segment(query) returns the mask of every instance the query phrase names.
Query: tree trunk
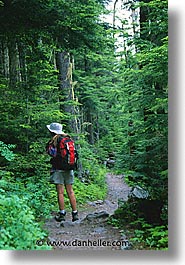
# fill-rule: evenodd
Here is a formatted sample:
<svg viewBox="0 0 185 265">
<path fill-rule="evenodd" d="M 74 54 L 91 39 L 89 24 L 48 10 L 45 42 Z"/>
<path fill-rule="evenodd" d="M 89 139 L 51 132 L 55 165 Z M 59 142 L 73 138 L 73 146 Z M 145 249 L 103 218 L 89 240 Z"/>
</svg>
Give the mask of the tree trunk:
<svg viewBox="0 0 185 265">
<path fill-rule="evenodd" d="M 73 82 L 72 77 L 72 73 L 74 65 L 74 62 L 72 58 L 71 60 L 70 54 L 67 52 L 59 52 L 57 55 L 56 64 L 57 62 L 57 67 L 59 71 L 59 89 L 61 93 L 60 94 L 60 107 L 62 112 L 64 112 L 67 117 L 66 119 L 61 122 L 67 125 L 66 130 L 68 131 L 65 131 L 70 133 L 70 132 L 74 133 L 73 139 L 77 142 L 80 131 L 81 126 L 80 121 L 77 116 L 79 116 L 79 108 L 77 104 L 79 99 L 75 99 L 74 90 L 75 82 Z M 80 178 L 82 175 L 83 169 L 80 157 L 79 159 L 78 164 L 78 177 Z M 80 143 L 76 145 L 78 152 L 80 148 Z"/>
<path fill-rule="evenodd" d="M 118 1 L 119 0 L 115 0 L 113 7 L 113 30 L 116 29 L 116 5 Z M 113 39 L 114 37 L 114 31 L 113 33 Z"/>
<path fill-rule="evenodd" d="M 27 70 L 26 55 L 24 44 L 23 45 L 20 41 L 20 43 L 18 43 L 19 60 L 20 70 L 20 80 L 22 84 L 22 86 L 26 87 L 27 81 Z"/>
<path fill-rule="evenodd" d="M 59 71 L 59 80 L 60 100 L 59 98 L 61 111 L 66 114 L 66 119 L 62 122 L 67 125 L 67 129 L 75 134 L 79 132 L 77 118 L 76 120 L 76 116 L 75 103 L 76 105 L 74 94 L 74 87 L 75 83 L 72 80 L 72 75 L 73 65 L 71 61 L 70 55 L 69 53 L 64 51 L 65 52 L 60 52 L 57 54 L 57 58 L 56 63 L 57 61 L 57 67 Z"/>
<path fill-rule="evenodd" d="M 8 47 L 6 38 L 5 38 L 1 40 L 0 58 L 0 70 L 2 75 L 6 78 L 8 78 L 9 74 L 9 62 Z"/>
<path fill-rule="evenodd" d="M 19 80 L 19 60 L 17 44 L 15 39 L 13 38 L 9 38 L 8 48 L 9 56 L 9 83 L 12 88 L 16 87 L 17 80 L 18 82 Z"/>
</svg>

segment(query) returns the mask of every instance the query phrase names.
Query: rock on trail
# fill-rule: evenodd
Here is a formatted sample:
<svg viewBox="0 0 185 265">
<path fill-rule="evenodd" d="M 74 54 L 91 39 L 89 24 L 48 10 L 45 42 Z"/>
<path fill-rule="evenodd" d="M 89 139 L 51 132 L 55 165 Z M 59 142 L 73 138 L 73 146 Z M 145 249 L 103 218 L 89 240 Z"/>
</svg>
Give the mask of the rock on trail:
<svg viewBox="0 0 185 265">
<path fill-rule="evenodd" d="M 114 175 L 110 173 L 106 174 L 106 179 L 108 190 L 106 199 L 104 201 L 100 200 L 89 202 L 84 206 L 82 210 L 79 210 L 79 214 L 80 220 L 73 223 L 71 220 L 71 213 L 67 212 L 66 219 L 67 220 L 61 223 L 57 223 L 54 218 L 48 219 L 45 226 L 49 233 L 47 243 L 53 246 L 53 249 L 70 250 L 92 250 L 107 250 L 105 249 L 114 250 L 122 250 L 129 249 L 130 245 L 126 237 L 122 235 L 118 229 L 107 223 L 108 217 L 113 214 L 118 207 L 118 200 L 121 199 L 126 201 L 130 190 L 128 186 L 124 183 L 124 179 L 122 175 Z"/>
</svg>

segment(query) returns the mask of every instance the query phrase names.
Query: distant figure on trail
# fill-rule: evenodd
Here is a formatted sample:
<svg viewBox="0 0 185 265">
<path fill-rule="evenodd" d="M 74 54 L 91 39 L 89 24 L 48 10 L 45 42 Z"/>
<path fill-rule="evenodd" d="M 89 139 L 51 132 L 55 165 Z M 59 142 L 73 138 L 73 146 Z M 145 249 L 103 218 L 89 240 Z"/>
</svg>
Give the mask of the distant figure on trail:
<svg viewBox="0 0 185 265">
<path fill-rule="evenodd" d="M 72 210 L 72 220 L 73 222 L 78 220 L 78 213 L 76 204 L 76 200 L 72 185 L 74 182 L 74 171 L 76 164 L 77 156 L 77 152 L 75 149 L 74 142 L 69 135 L 63 132 L 63 126 L 59 123 L 51 123 L 50 125 L 46 125 L 51 134 L 52 138 L 46 145 L 46 150 L 48 154 L 52 157 L 50 161 L 52 166 L 51 171 L 50 179 L 50 183 L 56 184 L 56 187 L 58 199 L 59 211 L 57 215 L 55 216 L 55 220 L 59 222 L 65 221 L 65 216 L 66 214 L 64 200 L 64 186 L 65 186 L 70 202 Z"/>
</svg>

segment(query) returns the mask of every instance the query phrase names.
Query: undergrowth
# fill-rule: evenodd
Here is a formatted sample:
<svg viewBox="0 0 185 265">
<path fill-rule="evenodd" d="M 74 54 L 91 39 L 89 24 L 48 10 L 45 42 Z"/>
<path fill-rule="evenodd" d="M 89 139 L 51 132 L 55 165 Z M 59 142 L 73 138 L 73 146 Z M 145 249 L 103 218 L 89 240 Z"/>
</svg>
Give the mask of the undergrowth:
<svg viewBox="0 0 185 265">
<path fill-rule="evenodd" d="M 36 143 L 27 155 L 18 154 L 14 155 L 7 145 L 3 144 L 2 147 L 7 152 L 1 152 L 1 157 L 3 154 L 3 167 L 0 168 L 0 238 L 0 249 L 24 250 L 28 249 L 33 250 L 46 249 L 52 249 L 44 243 L 42 246 L 37 246 L 36 241 L 39 240 L 43 240 L 47 237 L 48 233 L 43 229 L 43 225 L 46 218 L 50 217 L 51 211 L 56 210 L 58 211 L 57 197 L 55 185 L 49 183 L 49 171 L 50 167 L 47 156 L 38 152 L 41 152 Z M 106 170 L 99 165 L 93 157 L 93 163 L 89 163 L 85 159 L 85 169 L 89 171 L 88 183 L 82 181 L 75 176 L 74 190 L 78 205 L 80 205 L 88 201 L 102 199 L 105 197 L 106 193 L 105 176 Z M 65 192 L 65 200 L 67 208 L 70 208 L 69 200 Z"/>
<path fill-rule="evenodd" d="M 130 242 L 132 245 L 132 249 L 139 250 L 168 250 L 168 226 L 164 221 L 164 224 L 151 224 L 142 218 L 140 218 L 134 213 L 130 210 L 130 206 L 128 201 L 124 203 L 124 207 L 123 209 L 123 205 L 115 211 L 114 215 L 112 215 L 109 219 L 109 223 L 123 231 L 126 232 Z"/>
</svg>

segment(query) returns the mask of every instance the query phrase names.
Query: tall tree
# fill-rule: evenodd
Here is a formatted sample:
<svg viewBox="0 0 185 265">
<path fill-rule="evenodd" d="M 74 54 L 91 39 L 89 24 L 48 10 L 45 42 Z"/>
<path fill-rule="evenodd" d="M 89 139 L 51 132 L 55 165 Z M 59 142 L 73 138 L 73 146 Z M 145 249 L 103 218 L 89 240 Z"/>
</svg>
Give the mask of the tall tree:
<svg viewBox="0 0 185 265">
<path fill-rule="evenodd" d="M 19 98 L 21 113 L 19 122 L 26 130 L 26 136 L 29 130 L 34 130 L 38 123 L 35 118 L 38 115 L 31 113 L 33 109 L 31 104 L 36 100 L 38 109 L 38 101 L 40 105 L 39 113 L 43 118 L 42 102 L 50 102 L 48 95 L 56 92 L 57 70 L 60 80 L 62 75 L 61 68 L 56 69 L 56 54 L 71 54 L 72 49 L 77 49 L 83 45 L 91 49 L 95 49 L 103 44 L 100 35 L 103 34 L 103 28 L 100 22 L 99 17 L 103 9 L 103 1 L 90 0 L 88 1 L 69 1 L 57 0 L 53 1 L 49 0 L 45 1 L 18 1 L 13 1 L 3 1 L 3 5 L 0 8 L 0 34 L 1 52 L 2 58 L 0 62 L 1 75 L 5 87 L 9 87 L 9 95 L 13 98 L 14 91 Z M 63 78 L 63 85 L 60 81 L 59 88 L 59 93 L 56 93 L 54 112 L 57 120 L 66 120 L 66 116 L 64 117 L 63 108 L 60 116 L 58 111 L 63 102 L 59 102 L 57 98 L 62 99 L 63 97 L 67 100 L 65 91 L 60 88 L 66 85 Z M 65 105 L 65 111 L 73 113 L 75 102 L 68 101 Z M 69 90 L 72 91 L 74 83 L 70 83 L 71 76 L 68 80 L 70 84 Z M 71 63 L 69 63 L 68 71 L 68 74 L 71 70 Z M 72 93 L 70 93 L 70 100 L 73 100 Z M 4 123 L 8 123 L 8 119 L 4 119 Z M 55 115 L 50 115 L 50 119 Z M 52 107 L 48 107 L 48 112 L 51 108 Z M 45 111 L 45 117 L 48 117 Z"/>
</svg>

